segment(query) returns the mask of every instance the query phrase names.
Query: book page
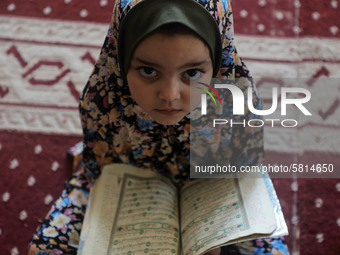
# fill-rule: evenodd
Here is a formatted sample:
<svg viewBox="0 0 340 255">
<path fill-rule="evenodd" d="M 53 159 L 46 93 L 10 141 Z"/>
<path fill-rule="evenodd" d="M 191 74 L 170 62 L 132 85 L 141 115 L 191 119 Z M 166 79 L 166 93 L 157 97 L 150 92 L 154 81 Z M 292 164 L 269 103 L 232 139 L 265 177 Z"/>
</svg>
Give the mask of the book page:
<svg viewBox="0 0 340 255">
<path fill-rule="evenodd" d="M 275 217 L 272 208 L 271 202 L 267 194 L 265 185 L 262 178 L 247 178 L 235 179 L 230 178 L 226 179 L 203 179 L 195 181 L 184 188 L 182 192 L 181 205 L 181 224 L 182 242 L 184 254 L 201 254 L 206 251 L 226 243 L 232 243 L 244 236 L 251 236 L 251 240 L 255 238 L 252 234 L 266 234 L 267 236 L 275 230 L 276 226 Z"/>
<path fill-rule="evenodd" d="M 121 188 L 124 177 L 125 174 L 147 178 L 155 178 L 160 175 L 150 170 L 142 169 L 124 164 L 111 164 L 106 166 L 105 166 L 100 177 L 96 181 L 95 185 L 91 189 L 90 197 L 88 206 L 84 220 L 80 238 L 79 248 L 77 254 L 87 255 L 100 254 L 107 254 L 110 244 L 110 240 L 114 226 L 116 213 L 120 199 Z M 171 191 L 176 200 L 173 203 L 177 204 L 177 194 L 174 193 L 175 188 L 162 182 L 163 185 L 162 189 Z M 152 202 L 159 202 L 165 195 L 164 190 L 161 196 L 159 193 L 154 195 L 155 200 Z M 177 232 L 172 239 L 178 241 L 179 232 Z M 170 210 L 171 211 L 175 211 L 174 219 L 178 217 L 177 210 Z M 166 215 L 166 222 L 169 222 L 168 212 Z M 158 207 L 163 207 L 163 199 Z M 172 197 L 168 194 L 168 200 Z M 152 206 L 156 207 L 157 203 Z M 139 190 L 137 193 L 140 194 Z M 135 205 L 137 205 L 137 200 Z M 148 208 L 146 207 L 146 212 Z"/>
<path fill-rule="evenodd" d="M 180 206 L 181 210 L 181 224 L 182 242 L 184 254 L 200 254 L 211 247 L 213 243 L 224 237 L 232 235 L 240 229 L 250 228 L 248 222 L 240 196 L 240 192 L 236 181 L 231 178 L 226 179 L 202 179 L 192 182 L 182 190 Z"/>
<path fill-rule="evenodd" d="M 103 171 L 101 175 L 97 180 L 93 188 L 91 188 L 90 199 L 84 220 L 80 238 L 80 244 L 78 250 L 78 254 L 86 255 L 99 254 L 105 254 L 109 243 L 109 239 L 119 198 L 119 193 L 120 187 L 119 183 L 121 178 L 118 173 L 111 171 Z"/>
<path fill-rule="evenodd" d="M 268 174 L 263 172 L 262 176 L 270 198 L 273 206 L 274 212 L 276 217 L 277 227 L 270 237 L 275 238 L 282 236 L 288 235 L 288 228 L 286 223 L 284 217 L 279 200 L 272 182 Z"/>
<path fill-rule="evenodd" d="M 264 180 L 260 173 L 258 178 L 253 178 L 242 177 L 242 175 L 238 175 L 238 180 L 243 201 L 245 206 L 245 210 L 248 212 L 248 216 L 249 222 L 252 228 L 257 230 L 257 233 L 269 233 L 273 232 L 277 226 L 276 223 L 276 219 L 272 203 L 267 190 Z M 268 232 L 268 227 L 272 224 L 272 231 Z"/>
<path fill-rule="evenodd" d="M 177 190 L 173 185 L 169 185 L 167 180 L 152 178 L 147 179 L 129 175 L 125 175 L 122 184 L 121 193 L 115 221 L 112 231 L 109 250 L 107 254 L 179 254 L 180 245 L 179 234 L 178 209 Z"/>
</svg>

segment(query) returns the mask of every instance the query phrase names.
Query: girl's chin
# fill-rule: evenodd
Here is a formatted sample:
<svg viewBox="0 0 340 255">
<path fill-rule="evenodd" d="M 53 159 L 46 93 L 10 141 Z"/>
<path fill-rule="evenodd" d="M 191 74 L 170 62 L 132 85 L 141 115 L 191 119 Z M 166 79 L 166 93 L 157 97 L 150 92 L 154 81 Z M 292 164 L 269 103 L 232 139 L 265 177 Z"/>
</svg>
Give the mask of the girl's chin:
<svg viewBox="0 0 340 255">
<path fill-rule="evenodd" d="M 183 118 L 182 118 L 178 120 L 172 120 L 174 121 L 170 120 L 153 120 L 159 124 L 166 126 L 175 125 L 179 123 Z"/>
<path fill-rule="evenodd" d="M 156 122 L 162 125 L 166 125 L 164 126 L 171 125 L 175 125 L 179 123 L 186 115 L 184 113 L 173 116 L 151 116 L 152 119 Z"/>
</svg>

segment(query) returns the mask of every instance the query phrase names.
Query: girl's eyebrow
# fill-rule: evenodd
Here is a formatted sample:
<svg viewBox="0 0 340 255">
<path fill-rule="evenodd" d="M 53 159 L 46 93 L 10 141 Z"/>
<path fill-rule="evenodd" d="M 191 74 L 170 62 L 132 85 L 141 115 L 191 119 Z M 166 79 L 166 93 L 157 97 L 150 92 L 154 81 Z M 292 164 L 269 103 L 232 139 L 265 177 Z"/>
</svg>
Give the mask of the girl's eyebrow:
<svg viewBox="0 0 340 255">
<path fill-rule="evenodd" d="M 186 63 L 178 68 L 179 69 L 191 68 L 199 66 L 203 66 L 210 65 L 211 63 L 210 61 L 206 60 L 201 60 L 203 61 L 191 62 Z"/>
<path fill-rule="evenodd" d="M 148 66 L 159 67 L 161 67 L 159 64 L 147 61 L 139 58 L 140 57 L 136 57 L 134 58 L 133 58 L 131 62 L 134 61 L 134 60 L 139 62 Z"/>
<path fill-rule="evenodd" d="M 189 62 L 184 64 L 177 69 L 180 69 L 191 68 L 199 66 L 203 66 L 210 65 L 211 63 L 211 62 L 207 60 L 203 60 L 201 61 L 193 62 Z M 155 67 L 161 68 L 163 66 L 159 65 L 159 64 L 144 60 L 138 57 L 136 57 L 131 61 L 137 61 L 145 65 Z"/>
</svg>

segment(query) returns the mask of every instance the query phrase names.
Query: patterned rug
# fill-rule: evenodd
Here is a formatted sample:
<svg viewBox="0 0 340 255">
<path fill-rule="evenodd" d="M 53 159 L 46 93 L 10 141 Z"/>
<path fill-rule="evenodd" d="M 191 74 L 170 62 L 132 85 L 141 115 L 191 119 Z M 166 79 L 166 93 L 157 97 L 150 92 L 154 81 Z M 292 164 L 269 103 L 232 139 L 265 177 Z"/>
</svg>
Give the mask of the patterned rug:
<svg viewBox="0 0 340 255">
<path fill-rule="evenodd" d="M 35 229 L 63 188 L 63 183 L 72 173 L 71 162 L 66 153 L 69 148 L 81 140 L 81 130 L 78 112 L 78 98 L 95 62 L 107 31 L 114 2 L 106 0 L 66 0 L 62 1 L 44 0 L 21 1 L 17 0 L 0 0 L 0 158 L 2 175 L 0 179 L 0 240 L 1 254 L 26 254 L 28 243 Z M 279 91 L 278 102 L 280 108 L 282 87 L 303 87 L 312 93 L 307 109 L 314 115 L 307 118 L 295 107 L 285 119 L 296 119 L 299 123 L 297 128 L 287 128 L 288 122 L 282 122 L 282 116 L 269 117 L 280 121 L 265 122 L 265 144 L 266 152 L 265 165 L 289 167 L 295 164 L 304 168 L 325 164 L 325 172 L 312 172 L 305 178 L 297 178 L 288 174 L 273 179 L 291 234 L 286 238 L 292 255 L 340 254 L 340 156 L 340 33 L 339 4 L 337 0 L 318 1 L 314 0 L 259 0 L 255 1 L 233 0 L 233 4 L 237 49 L 252 72 L 264 102 L 264 109 L 269 109 L 272 103 L 272 88 L 276 87 Z M 328 176 L 331 165 L 335 170 Z"/>
</svg>

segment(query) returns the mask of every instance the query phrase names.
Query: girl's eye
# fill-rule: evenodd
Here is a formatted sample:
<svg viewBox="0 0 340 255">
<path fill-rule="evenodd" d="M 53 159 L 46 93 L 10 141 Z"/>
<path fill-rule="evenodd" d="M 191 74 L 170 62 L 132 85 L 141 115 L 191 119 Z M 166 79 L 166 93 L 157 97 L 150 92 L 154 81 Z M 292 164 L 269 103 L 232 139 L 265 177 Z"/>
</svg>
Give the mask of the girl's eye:
<svg viewBox="0 0 340 255">
<path fill-rule="evenodd" d="M 140 67 L 140 72 L 142 76 L 149 78 L 155 77 L 157 74 L 156 70 L 152 68 L 148 67 L 142 67 L 141 69 Z"/>
<path fill-rule="evenodd" d="M 197 69 L 194 69 L 186 71 L 187 72 L 183 75 L 187 78 L 190 79 L 196 79 L 200 77 L 201 75 L 201 71 Z"/>
</svg>

